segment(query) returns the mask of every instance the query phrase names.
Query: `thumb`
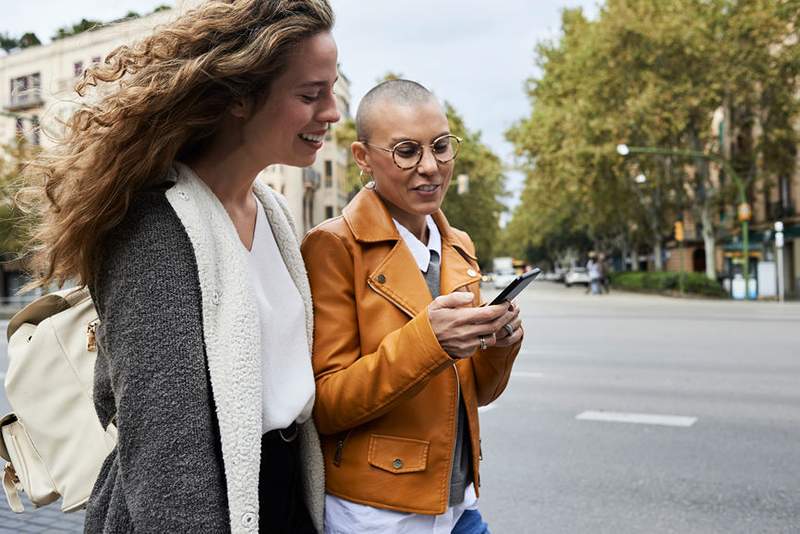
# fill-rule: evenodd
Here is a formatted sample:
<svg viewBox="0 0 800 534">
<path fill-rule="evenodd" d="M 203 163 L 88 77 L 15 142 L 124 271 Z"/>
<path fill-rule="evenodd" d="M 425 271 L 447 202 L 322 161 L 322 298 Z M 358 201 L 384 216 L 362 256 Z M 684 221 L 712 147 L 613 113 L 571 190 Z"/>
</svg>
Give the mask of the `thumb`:
<svg viewBox="0 0 800 534">
<path fill-rule="evenodd" d="M 430 310 L 446 308 L 458 308 L 472 305 L 474 298 L 473 294 L 470 292 L 456 292 L 445 295 L 442 295 L 438 297 L 430 304 Z"/>
</svg>

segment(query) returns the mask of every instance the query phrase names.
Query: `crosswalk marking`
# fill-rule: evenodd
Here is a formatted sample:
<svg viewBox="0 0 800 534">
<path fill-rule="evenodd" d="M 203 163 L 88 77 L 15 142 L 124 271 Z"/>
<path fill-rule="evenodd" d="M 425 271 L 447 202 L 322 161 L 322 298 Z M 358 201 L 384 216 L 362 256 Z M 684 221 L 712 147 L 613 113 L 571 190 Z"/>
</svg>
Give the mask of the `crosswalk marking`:
<svg viewBox="0 0 800 534">
<path fill-rule="evenodd" d="M 641 424 L 682 427 L 691 427 L 698 419 L 697 417 L 670 415 L 652 414 L 630 413 L 598 411 L 584 411 L 576 416 L 576 420 L 583 420 L 626 423 Z"/>
</svg>

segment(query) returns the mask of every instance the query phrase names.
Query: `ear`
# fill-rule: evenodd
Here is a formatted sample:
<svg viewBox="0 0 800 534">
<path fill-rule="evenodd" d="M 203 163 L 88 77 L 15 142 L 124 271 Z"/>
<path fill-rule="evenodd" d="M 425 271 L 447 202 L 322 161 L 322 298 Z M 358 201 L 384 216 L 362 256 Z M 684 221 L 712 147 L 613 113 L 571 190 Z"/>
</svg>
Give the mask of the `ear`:
<svg viewBox="0 0 800 534">
<path fill-rule="evenodd" d="M 367 148 L 363 142 L 358 141 L 351 143 L 351 149 L 355 162 L 364 173 L 370 175 L 372 174 L 372 170 L 367 158 Z"/>
<path fill-rule="evenodd" d="M 249 118 L 251 114 L 252 102 L 248 99 L 243 98 L 239 97 L 234 99 L 233 103 L 230 105 L 228 110 L 230 114 L 234 117 L 245 120 Z"/>
</svg>

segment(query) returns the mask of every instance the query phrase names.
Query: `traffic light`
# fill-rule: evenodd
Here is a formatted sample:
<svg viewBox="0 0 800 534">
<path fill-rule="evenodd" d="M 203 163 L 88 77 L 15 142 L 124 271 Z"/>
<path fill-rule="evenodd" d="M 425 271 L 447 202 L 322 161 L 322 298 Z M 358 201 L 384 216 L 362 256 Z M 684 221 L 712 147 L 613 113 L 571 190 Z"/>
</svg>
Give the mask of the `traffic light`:
<svg viewBox="0 0 800 534">
<path fill-rule="evenodd" d="M 684 241 L 684 229 L 682 221 L 676 221 L 674 224 L 674 233 L 676 241 L 680 242 Z"/>
</svg>

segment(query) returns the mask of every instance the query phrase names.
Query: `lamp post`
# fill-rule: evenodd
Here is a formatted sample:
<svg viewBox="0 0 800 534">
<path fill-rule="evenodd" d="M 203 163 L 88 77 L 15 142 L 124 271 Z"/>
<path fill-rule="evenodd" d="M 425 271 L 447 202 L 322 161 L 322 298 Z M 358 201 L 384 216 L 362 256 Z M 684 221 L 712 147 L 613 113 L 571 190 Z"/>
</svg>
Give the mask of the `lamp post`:
<svg viewBox="0 0 800 534">
<path fill-rule="evenodd" d="M 731 176 L 738 190 L 739 203 L 737 211 L 737 215 L 741 223 L 743 259 L 743 273 L 745 284 L 745 298 L 749 298 L 749 222 L 751 215 L 750 207 L 747 202 L 745 185 L 735 171 L 729 160 L 718 154 L 701 152 L 701 151 L 652 147 L 631 146 L 624 144 L 619 144 L 616 148 L 618 154 L 624 157 L 630 154 L 647 154 L 656 155 L 694 157 L 714 161 L 720 164 L 727 174 Z"/>
</svg>

